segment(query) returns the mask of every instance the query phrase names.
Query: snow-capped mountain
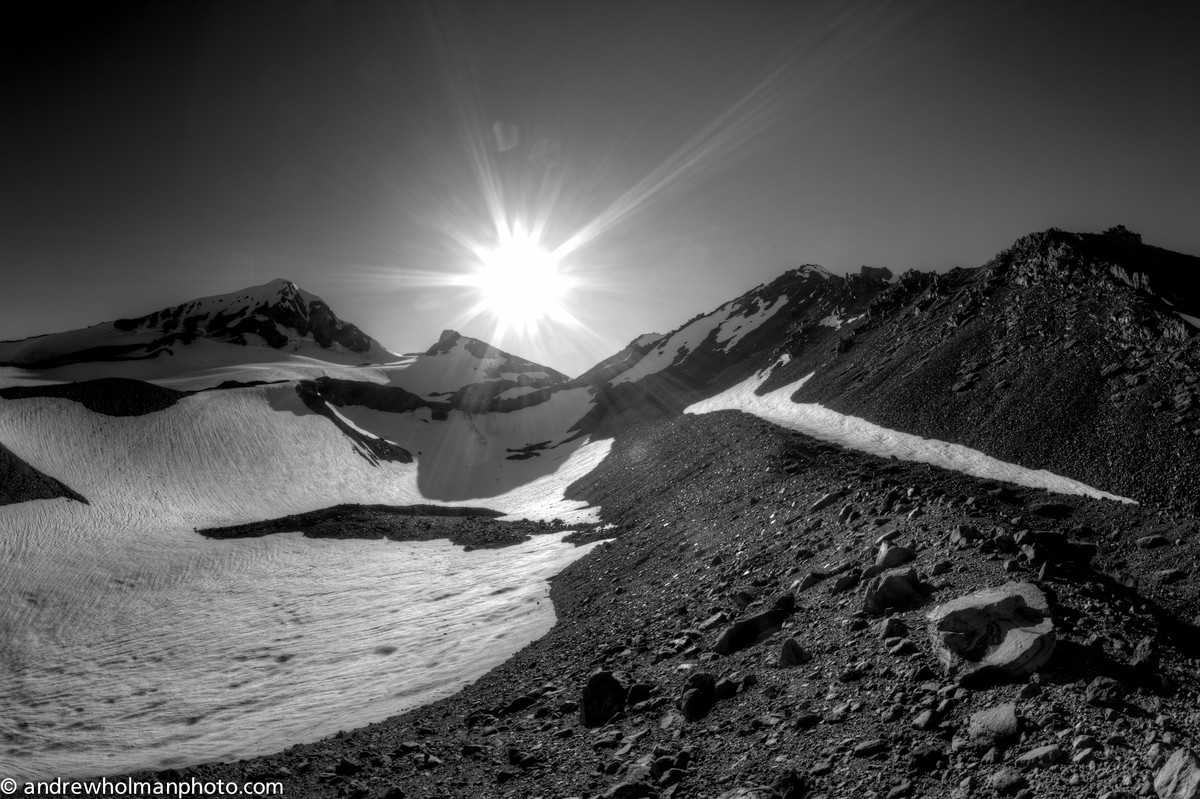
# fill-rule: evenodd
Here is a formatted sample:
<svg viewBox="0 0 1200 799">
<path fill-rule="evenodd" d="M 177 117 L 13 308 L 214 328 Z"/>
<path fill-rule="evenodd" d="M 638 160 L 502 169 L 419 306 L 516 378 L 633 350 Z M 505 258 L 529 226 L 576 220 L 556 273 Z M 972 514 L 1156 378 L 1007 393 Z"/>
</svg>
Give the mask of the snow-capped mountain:
<svg viewBox="0 0 1200 799">
<path fill-rule="evenodd" d="M 498 349 L 478 339 L 465 336 L 453 330 L 445 330 L 434 345 L 420 355 L 408 357 L 385 369 L 389 382 L 427 399 L 453 403 L 456 407 L 470 406 L 480 408 L 492 400 L 510 400 L 544 389 L 565 384 L 569 379 L 560 372 Z"/>
<path fill-rule="evenodd" d="M 126 361 L 170 357 L 188 357 L 194 345 L 216 343 L 273 350 L 340 364 L 379 363 L 398 358 L 352 324 L 342 321 L 321 298 L 296 286 L 293 282 L 280 279 L 234 292 L 201 298 L 130 319 L 120 319 L 86 328 L 0 343 L 0 362 L 39 370 L 81 363 Z"/>
</svg>

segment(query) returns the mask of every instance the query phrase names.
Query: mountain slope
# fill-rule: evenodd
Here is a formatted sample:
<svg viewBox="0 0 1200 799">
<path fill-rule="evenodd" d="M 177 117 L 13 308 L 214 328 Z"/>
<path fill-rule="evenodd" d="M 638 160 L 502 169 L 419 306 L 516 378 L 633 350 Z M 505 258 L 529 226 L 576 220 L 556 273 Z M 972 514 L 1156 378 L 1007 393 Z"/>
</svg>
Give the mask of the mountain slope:
<svg viewBox="0 0 1200 799">
<path fill-rule="evenodd" d="M 940 275 L 910 274 L 878 297 L 847 347 L 817 357 L 802 351 L 762 387 L 767 392 L 810 373 L 816 373 L 792 399 L 801 402 L 820 402 L 845 413 L 922 436 L 958 442 L 1032 468 L 1045 468 L 1136 499 L 1192 504 L 1200 494 L 1200 333 L 1182 314 L 1196 312 L 1200 296 L 1180 275 L 1200 277 L 1200 259 L 1168 252 L 1113 235 L 1071 234 L 1053 230 L 1025 237 L 983 267 Z"/>
<path fill-rule="evenodd" d="M 650 418 L 670 417 L 695 403 L 765 374 L 756 391 L 763 396 L 795 383 L 793 402 L 815 404 L 890 429 L 971 447 L 1004 461 L 1061 474 L 1119 495 L 1191 506 L 1200 494 L 1200 259 L 1143 244 L 1136 235 L 1118 227 L 1103 234 L 1074 234 L 1053 230 L 1024 237 L 984 266 L 941 274 L 912 271 L 891 282 L 890 274 L 866 267 L 860 275 L 839 277 L 810 266 L 792 271 L 687 324 L 596 374 L 598 403 L 587 421 L 587 429 L 609 435 Z"/>
<path fill-rule="evenodd" d="M 643 337 L 615 356 L 576 380 L 592 380 L 597 392 L 596 406 L 584 425 L 589 429 L 610 434 L 629 424 L 682 412 L 685 407 L 747 379 L 786 352 L 785 342 L 796 339 L 807 348 L 818 349 L 837 341 L 843 329 L 863 316 L 871 299 L 887 287 L 890 271 L 865 267 L 860 274 L 842 277 L 810 264 L 789 271 L 706 314 L 700 314 L 671 333 L 657 338 Z"/>
<path fill-rule="evenodd" d="M 289 352 L 336 363 L 376 363 L 396 360 L 395 356 L 352 324 L 342 321 L 322 299 L 281 278 L 235 292 L 196 299 L 131 319 L 120 319 L 86 328 L 0 343 L 0 362 L 32 369 L 45 369 L 80 363 L 123 361 L 187 355 L 190 346 L 198 341 L 216 342 L 245 347 L 260 347 Z"/>
</svg>

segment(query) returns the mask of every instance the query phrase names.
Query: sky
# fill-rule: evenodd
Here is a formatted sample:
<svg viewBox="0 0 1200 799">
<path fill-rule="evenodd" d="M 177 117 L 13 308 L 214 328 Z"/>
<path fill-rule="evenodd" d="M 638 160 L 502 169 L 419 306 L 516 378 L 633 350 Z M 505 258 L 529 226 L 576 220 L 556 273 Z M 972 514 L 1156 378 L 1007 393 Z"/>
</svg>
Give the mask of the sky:
<svg viewBox="0 0 1200 799">
<path fill-rule="evenodd" d="M 870 264 L 900 271 L 980 265 L 1024 234 L 1051 227 L 1094 232 L 1121 223 L 1157 246 L 1200 255 L 1200 10 L 1191 2 L 883 2 L 646 0 L 461 2 L 292 0 L 88 2 L 16 0 L 0 12 L 0 341 L 86 326 L 285 277 L 325 299 L 336 313 L 399 353 L 425 350 L 449 327 L 574 376 L 648 331 L 666 332 L 796 265 L 817 263 L 842 274 Z M 530 325 L 498 324 L 471 279 L 505 235 L 520 230 L 553 254 L 564 283 L 557 313 Z"/>
</svg>

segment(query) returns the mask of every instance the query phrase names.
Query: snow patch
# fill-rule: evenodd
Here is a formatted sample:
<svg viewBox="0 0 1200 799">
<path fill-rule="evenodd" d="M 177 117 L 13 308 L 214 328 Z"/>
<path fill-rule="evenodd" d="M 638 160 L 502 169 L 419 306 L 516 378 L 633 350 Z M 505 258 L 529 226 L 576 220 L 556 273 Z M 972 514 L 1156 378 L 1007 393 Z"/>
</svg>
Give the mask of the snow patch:
<svg viewBox="0 0 1200 799">
<path fill-rule="evenodd" d="M 1179 317 L 1193 327 L 1200 329 L 1200 317 L 1193 316 L 1180 312 L 1176 312 Z"/>
<path fill-rule="evenodd" d="M 723 410 L 740 410 L 781 426 L 849 448 L 881 456 L 932 464 L 982 478 L 998 480 L 1060 493 L 1080 495 L 1134 503 L 1131 499 L 1115 495 L 1045 470 L 1033 470 L 1000 460 L 965 446 L 917 436 L 885 428 L 860 418 L 838 413 L 816 403 L 795 403 L 790 397 L 812 377 L 814 372 L 791 384 L 762 395 L 756 393 L 775 367 L 771 367 L 721 393 L 685 408 L 685 413 L 700 414 Z"/>
<path fill-rule="evenodd" d="M 635 365 L 612 380 L 612 384 L 638 381 L 652 374 L 658 373 L 697 349 L 714 329 L 718 327 L 725 318 L 721 312 L 729 306 L 726 304 L 713 313 L 693 321 L 663 341 L 639 360 Z"/>
<path fill-rule="evenodd" d="M 844 318 L 834 311 L 819 321 L 818 324 L 836 329 L 840 329 L 843 325 L 852 324 L 864 317 L 863 313 L 854 317 Z"/>
<path fill-rule="evenodd" d="M 496 396 L 499 399 L 505 399 L 518 397 L 541 389 L 537 387 L 531 386 L 517 386 L 506 389 Z"/>
<path fill-rule="evenodd" d="M 759 298 L 755 302 L 755 310 L 747 316 L 731 316 L 721 324 L 716 337 L 716 342 L 723 345 L 723 351 L 727 352 L 733 347 L 745 336 L 756 329 L 773 316 L 787 303 L 788 299 L 787 295 L 781 295 L 769 306 Z"/>
</svg>

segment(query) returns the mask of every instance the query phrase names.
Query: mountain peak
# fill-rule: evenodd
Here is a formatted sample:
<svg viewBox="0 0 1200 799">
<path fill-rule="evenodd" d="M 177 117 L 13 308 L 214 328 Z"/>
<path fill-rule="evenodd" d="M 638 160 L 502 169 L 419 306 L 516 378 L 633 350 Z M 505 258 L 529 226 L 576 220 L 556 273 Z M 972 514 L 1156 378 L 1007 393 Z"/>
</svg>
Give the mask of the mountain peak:
<svg viewBox="0 0 1200 799">
<path fill-rule="evenodd" d="M 321 298 L 298 287 L 293 281 L 281 277 L 265 283 L 222 294 L 205 296 L 138 317 L 121 319 L 77 331 L 69 331 L 13 344 L 0 360 L 36 368 L 92 361 L 136 360 L 178 354 L 180 348 L 201 340 L 292 351 L 312 357 L 340 362 L 350 359 L 375 362 L 392 361 L 393 355 L 355 326 L 338 318 Z"/>
<path fill-rule="evenodd" d="M 461 334 L 452 329 L 444 329 L 437 342 L 428 349 L 425 353 L 427 355 L 437 355 L 448 351 L 462 338 Z"/>
</svg>

